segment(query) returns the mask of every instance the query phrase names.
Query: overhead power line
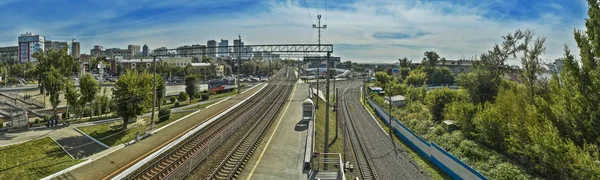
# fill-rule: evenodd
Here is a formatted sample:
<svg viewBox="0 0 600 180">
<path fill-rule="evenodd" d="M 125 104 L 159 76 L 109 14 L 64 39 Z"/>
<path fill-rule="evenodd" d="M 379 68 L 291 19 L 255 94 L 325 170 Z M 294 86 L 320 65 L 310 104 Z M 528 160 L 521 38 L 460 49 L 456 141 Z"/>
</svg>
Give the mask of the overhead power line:
<svg viewBox="0 0 600 180">
<path fill-rule="evenodd" d="M 308 14 L 310 21 L 311 19 L 311 24 L 314 24 L 314 20 L 313 22 L 312 17 L 309 10 L 307 6 L 306 0 L 303 0 L 305 7 L 306 11 L 307 9 L 307 14 Z"/>
</svg>

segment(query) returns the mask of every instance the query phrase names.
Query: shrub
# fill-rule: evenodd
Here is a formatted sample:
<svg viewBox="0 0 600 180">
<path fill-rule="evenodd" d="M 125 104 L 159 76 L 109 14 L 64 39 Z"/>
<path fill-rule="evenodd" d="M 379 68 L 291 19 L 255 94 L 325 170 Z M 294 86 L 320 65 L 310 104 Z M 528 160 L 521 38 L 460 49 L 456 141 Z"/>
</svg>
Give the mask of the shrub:
<svg viewBox="0 0 600 180">
<path fill-rule="evenodd" d="M 432 90 L 426 94 L 426 98 L 427 105 L 432 116 L 432 120 L 436 122 L 440 122 L 440 121 L 444 120 L 444 110 L 445 106 L 453 101 L 456 96 L 456 93 L 447 88 L 442 88 L 444 89 L 438 89 Z"/>
<path fill-rule="evenodd" d="M 194 95 L 194 97 L 195 99 L 200 98 L 201 98 L 203 93 L 199 92 L 196 92 Z"/>
<path fill-rule="evenodd" d="M 209 93 L 209 91 L 207 90 L 203 90 L 202 93 Z"/>
<path fill-rule="evenodd" d="M 3 122 L 0 122 L 0 128 L 3 128 L 4 124 Z"/>
<path fill-rule="evenodd" d="M 177 100 L 180 102 L 186 101 L 188 98 L 188 94 L 187 94 L 184 92 L 180 92 L 180 93 Z"/>
<path fill-rule="evenodd" d="M 167 104 L 167 100 L 165 99 L 163 99 L 162 102 L 161 106 L 162 105 L 166 105 Z"/>
<path fill-rule="evenodd" d="M 165 121 L 169 119 L 171 115 L 171 110 L 168 108 L 164 108 L 160 110 L 158 114 L 159 116 L 159 121 Z"/>
<path fill-rule="evenodd" d="M 176 103 L 174 102 L 178 99 L 174 96 L 170 96 L 169 100 L 170 100 L 171 103 Z"/>
<path fill-rule="evenodd" d="M 201 96 L 202 100 L 208 100 L 210 96 L 208 93 L 202 93 Z"/>
<path fill-rule="evenodd" d="M 38 118 L 37 117 L 34 121 L 35 124 L 39 124 L 40 123 L 40 119 Z"/>
<path fill-rule="evenodd" d="M 213 91 L 208 94 L 212 95 L 214 95 L 218 94 L 214 91 Z"/>
<path fill-rule="evenodd" d="M 179 101 L 176 101 L 174 105 L 174 107 L 179 107 L 180 105 Z"/>
</svg>

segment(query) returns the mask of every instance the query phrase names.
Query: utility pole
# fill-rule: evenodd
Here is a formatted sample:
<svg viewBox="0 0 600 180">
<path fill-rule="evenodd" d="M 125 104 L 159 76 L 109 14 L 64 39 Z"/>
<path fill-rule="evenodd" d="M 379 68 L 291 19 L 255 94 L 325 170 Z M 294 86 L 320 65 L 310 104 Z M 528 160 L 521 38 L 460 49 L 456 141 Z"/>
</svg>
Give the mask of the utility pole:
<svg viewBox="0 0 600 180">
<path fill-rule="evenodd" d="M 151 130 L 154 129 L 155 114 L 156 100 L 157 99 L 156 96 L 156 56 L 153 56 L 153 101 L 152 105 L 151 120 Z"/>
<path fill-rule="evenodd" d="M 324 147 L 324 153 L 328 153 L 329 143 L 328 138 L 329 140 L 329 112 L 330 108 L 329 95 L 329 78 L 326 78 L 326 97 L 325 95 L 326 100 L 325 119 L 325 135 L 324 142 L 325 140 Z M 326 67 L 327 71 L 326 75 L 329 76 L 329 64 L 328 62 Z M 327 59 L 329 59 L 330 55 L 329 51 L 327 54 Z"/>
<path fill-rule="evenodd" d="M 240 91 L 240 84 L 239 80 L 241 64 L 241 51 L 242 47 L 241 43 L 242 45 L 241 35 L 238 35 L 239 39 L 238 50 L 238 62 L 237 75 L 236 79 L 237 87 L 238 94 Z"/>
<path fill-rule="evenodd" d="M 339 100 L 338 93 L 339 90 L 337 89 L 335 89 L 335 95 L 334 93 L 335 101 L 335 108 L 336 112 L 335 110 L 336 124 L 336 136 L 335 134 L 336 140 L 338 136 L 339 122 L 339 115 L 338 108 L 337 110 Z"/>
<path fill-rule="evenodd" d="M 313 28 L 317 28 L 318 30 L 318 49 L 320 50 L 321 33 L 321 29 L 326 29 L 327 25 L 325 25 L 321 26 L 320 19 L 321 19 L 321 15 L 317 15 L 318 21 L 318 25 L 317 27 L 314 23 L 313 26 Z M 319 64 L 317 67 L 317 95 L 318 97 L 319 87 L 319 83 L 320 71 L 321 61 L 319 57 Z M 318 108 L 318 99 L 320 98 L 316 98 L 315 107 L 317 110 Z M 329 66 L 328 64 L 327 67 Z"/>
</svg>

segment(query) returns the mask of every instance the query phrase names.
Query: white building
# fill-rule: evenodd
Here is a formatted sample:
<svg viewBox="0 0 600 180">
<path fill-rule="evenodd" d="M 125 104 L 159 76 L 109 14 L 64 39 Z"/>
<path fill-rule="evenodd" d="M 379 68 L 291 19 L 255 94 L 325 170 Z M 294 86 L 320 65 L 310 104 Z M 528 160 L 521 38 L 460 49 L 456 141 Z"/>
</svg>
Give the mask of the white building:
<svg viewBox="0 0 600 180">
<path fill-rule="evenodd" d="M 130 52 L 132 57 L 140 54 L 140 45 L 128 45 L 128 49 Z"/>
<path fill-rule="evenodd" d="M 45 39 L 44 37 L 37 34 L 33 34 L 30 32 L 26 32 L 25 34 L 21 34 L 18 38 L 19 56 L 19 62 L 23 63 L 28 62 L 34 62 L 38 61 L 34 58 L 32 56 L 35 52 L 44 50 L 44 45 Z"/>
</svg>

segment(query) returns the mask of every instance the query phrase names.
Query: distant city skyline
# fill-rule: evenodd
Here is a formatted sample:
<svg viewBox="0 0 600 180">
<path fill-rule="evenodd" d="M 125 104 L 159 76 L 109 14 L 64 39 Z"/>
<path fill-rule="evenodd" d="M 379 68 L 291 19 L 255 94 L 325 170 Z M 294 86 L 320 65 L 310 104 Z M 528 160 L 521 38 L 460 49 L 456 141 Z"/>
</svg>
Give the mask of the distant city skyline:
<svg viewBox="0 0 600 180">
<path fill-rule="evenodd" d="M 142 3 L 135 1 L 88 1 L 35 2 L 9 0 L 0 2 L 0 19 L 4 20 L 0 27 L 0 47 L 17 46 L 17 37 L 26 32 L 40 34 L 53 41 L 69 41 L 74 37 L 81 45 L 82 53 L 89 53 L 95 44 L 109 48 L 125 48 L 129 45 L 148 45 L 150 50 L 160 47 L 176 48 L 180 46 L 196 44 L 205 45 L 208 40 L 226 39 L 234 41 L 239 33 L 246 45 L 258 44 L 317 43 L 317 32 L 311 25 L 317 23 L 316 14 L 322 14 L 322 24 L 329 25 L 322 35 L 322 44 L 334 43 L 334 55 L 350 61 L 392 63 L 403 56 L 415 61 L 421 61 L 424 51 L 435 51 L 443 57 L 454 59 L 464 57 L 469 58 L 487 51 L 495 44 L 502 41 L 501 36 L 519 29 L 534 29 L 538 35 L 547 37 L 547 52 L 542 58 L 550 60 L 562 57 L 564 44 L 570 45 L 574 55 L 578 55 L 573 36 L 573 29 L 582 29 L 587 12 L 587 5 L 583 0 L 571 1 L 552 0 L 546 1 L 470 1 L 460 0 L 438 1 L 345 1 L 339 0 L 317 1 L 277 0 L 262 0 L 186 1 L 151 1 Z M 57 7 L 51 10 L 45 7 Z"/>
</svg>

